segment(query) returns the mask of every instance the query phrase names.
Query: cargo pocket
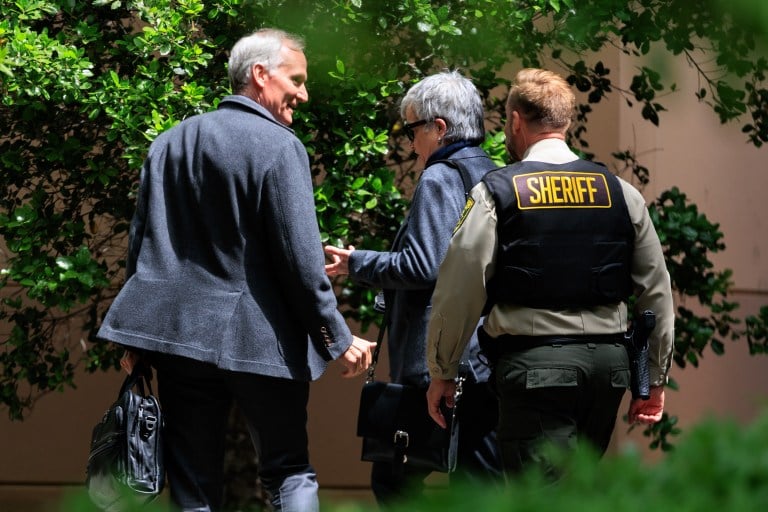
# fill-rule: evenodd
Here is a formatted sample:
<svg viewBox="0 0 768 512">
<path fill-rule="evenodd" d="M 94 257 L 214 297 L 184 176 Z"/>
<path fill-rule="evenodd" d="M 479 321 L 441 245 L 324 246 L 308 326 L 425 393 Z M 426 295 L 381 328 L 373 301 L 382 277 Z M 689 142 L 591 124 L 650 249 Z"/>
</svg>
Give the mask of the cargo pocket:
<svg viewBox="0 0 768 512">
<path fill-rule="evenodd" d="M 616 369 L 611 371 L 611 384 L 613 388 L 630 388 L 630 370 L 626 368 L 621 369 Z"/>
<path fill-rule="evenodd" d="M 531 389 L 557 387 L 574 387 L 578 386 L 578 373 L 576 369 L 572 368 L 533 368 L 526 371 L 526 389 Z"/>
</svg>

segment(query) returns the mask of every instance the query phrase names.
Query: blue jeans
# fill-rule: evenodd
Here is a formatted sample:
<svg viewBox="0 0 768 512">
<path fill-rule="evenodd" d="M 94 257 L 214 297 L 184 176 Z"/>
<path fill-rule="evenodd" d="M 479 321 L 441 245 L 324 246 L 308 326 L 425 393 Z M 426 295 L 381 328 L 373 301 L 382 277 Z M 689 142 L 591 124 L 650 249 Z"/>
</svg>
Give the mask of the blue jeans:
<svg viewBox="0 0 768 512">
<path fill-rule="evenodd" d="M 223 466 L 227 425 L 231 406 L 236 403 L 245 418 L 259 461 L 259 475 L 270 496 L 275 510 L 285 512 L 313 512 L 319 510 L 317 476 L 309 461 L 306 425 L 309 383 L 222 370 L 213 365 L 175 356 L 152 354 L 152 361 L 157 373 L 159 398 L 164 416 L 164 454 L 172 502 L 183 512 L 214 512 L 221 509 L 224 486 Z"/>
</svg>

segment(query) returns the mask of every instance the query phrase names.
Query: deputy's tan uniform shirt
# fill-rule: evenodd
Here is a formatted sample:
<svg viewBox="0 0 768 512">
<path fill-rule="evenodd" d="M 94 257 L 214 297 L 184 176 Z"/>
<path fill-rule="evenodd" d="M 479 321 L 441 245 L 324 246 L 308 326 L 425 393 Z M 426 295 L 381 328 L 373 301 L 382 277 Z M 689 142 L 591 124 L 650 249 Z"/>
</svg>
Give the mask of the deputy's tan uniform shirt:
<svg viewBox="0 0 768 512">
<path fill-rule="evenodd" d="M 440 269 L 432 301 L 432 310 L 428 330 L 427 362 L 431 378 L 451 379 L 455 377 L 464 348 L 479 320 L 487 298 L 486 284 L 494 274 L 498 240 L 496 226 L 497 220 L 494 201 L 485 184 L 481 182 L 473 189 Z M 644 199 L 638 190 L 624 180 L 620 180 L 630 216 L 635 229 L 635 244 L 632 262 L 632 278 L 639 312 L 650 308 L 656 315 L 656 327 L 650 337 L 650 368 L 651 386 L 665 383 L 671 360 L 674 337 L 674 312 L 670 281 L 659 240 L 647 210 Z M 486 332 L 494 338 L 504 334 L 537 336 L 552 335 L 614 334 L 627 331 L 627 304 L 612 305 L 579 310 L 544 310 L 504 304 L 494 305 L 483 323 Z M 522 159 L 560 164 L 576 160 L 577 156 L 560 139 L 546 139 L 531 146 Z"/>
</svg>

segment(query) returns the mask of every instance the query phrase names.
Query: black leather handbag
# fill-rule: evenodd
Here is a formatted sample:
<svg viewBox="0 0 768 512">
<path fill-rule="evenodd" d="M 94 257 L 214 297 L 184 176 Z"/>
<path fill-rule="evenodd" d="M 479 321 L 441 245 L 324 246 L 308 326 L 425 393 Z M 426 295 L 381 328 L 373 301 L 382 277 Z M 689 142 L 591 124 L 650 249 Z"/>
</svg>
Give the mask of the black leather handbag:
<svg viewBox="0 0 768 512">
<path fill-rule="evenodd" d="M 459 428 L 459 424 L 455 417 L 455 408 L 444 410 L 448 428 L 444 429 L 437 425 L 427 413 L 426 389 L 413 386 L 376 381 L 364 383 L 361 396 L 357 428 L 357 435 L 362 437 L 362 451 L 361 460 L 373 462 L 389 462 L 397 472 L 404 466 L 409 466 L 442 472 L 452 472 L 455 468 Z"/>
<path fill-rule="evenodd" d="M 448 428 L 443 429 L 432 420 L 427 411 L 426 388 L 374 380 L 374 372 L 382 344 L 387 315 L 379 334 L 371 365 L 361 393 L 356 435 L 362 438 L 362 461 L 392 463 L 394 472 L 400 472 L 406 465 L 441 472 L 452 472 L 456 466 L 459 430 L 456 414 L 464 377 L 458 378 L 454 409 L 443 408 Z"/>
<path fill-rule="evenodd" d="M 139 362 L 123 382 L 116 401 L 111 405 L 97 425 L 93 429 L 87 468 L 86 486 L 91 499 L 101 510 L 115 512 L 151 502 L 162 492 L 165 482 L 165 475 L 162 450 L 162 415 L 158 400 L 153 395 L 150 385 L 151 369 L 146 363 Z"/>
</svg>

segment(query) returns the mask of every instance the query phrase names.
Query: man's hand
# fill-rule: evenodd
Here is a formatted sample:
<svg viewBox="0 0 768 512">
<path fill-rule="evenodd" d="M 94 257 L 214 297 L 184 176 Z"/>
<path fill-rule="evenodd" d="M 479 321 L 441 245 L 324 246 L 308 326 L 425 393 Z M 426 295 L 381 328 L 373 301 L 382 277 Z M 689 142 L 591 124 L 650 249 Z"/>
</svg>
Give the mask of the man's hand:
<svg viewBox="0 0 768 512">
<path fill-rule="evenodd" d="M 331 257 L 332 263 L 325 265 L 325 269 L 328 276 L 347 275 L 349 272 L 348 261 L 351 253 L 356 249 L 351 245 L 346 249 L 333 246 L 324 246 L 325 253 Z"/>
<path fill-rule="evenodd" d="M 342 373 L 342 377 L 349 378 L 355 377 L 366 371 L 371 364 L 373 359 L 373 351 L 376 346 L 376 342 L 371 342 L 353 335 L 353 340 L 352 344 L 342 356 L 339 361 L 346 367 Z"/>
<path fill-rule="evenodd" d="M 141 352 L 131 348 L 126 348 L 122 357 L 120 361 L 120 365 L 128 374 L 132 374 L 134 368 L 141 358 Z"/>
<path fill-rule="evenodd" d="M 456 388 L 456 382 L 452 379 L 447 380 L 441 379 L 432 379 L 427 392 L 427 402 L 428 412 L 430 416 L 437 424 L 443 428 L 447 428 L 447 423 L 441 411 L 440 406 L 443 398 L 448 408 L 453 408 L 455 404 L 454 400 Z"/>
<path fill-rule="evenodd" d="M 663 386 L 652 386 L 650 389 L 650 397 L 648 400 L 634 399 L 630 402 L 628 414 L 628 422 L 631 424 L 636 423 L 649 424 L 654 424 L 661 420 L 663 414 L 665 395 Z"/>
</svg>

